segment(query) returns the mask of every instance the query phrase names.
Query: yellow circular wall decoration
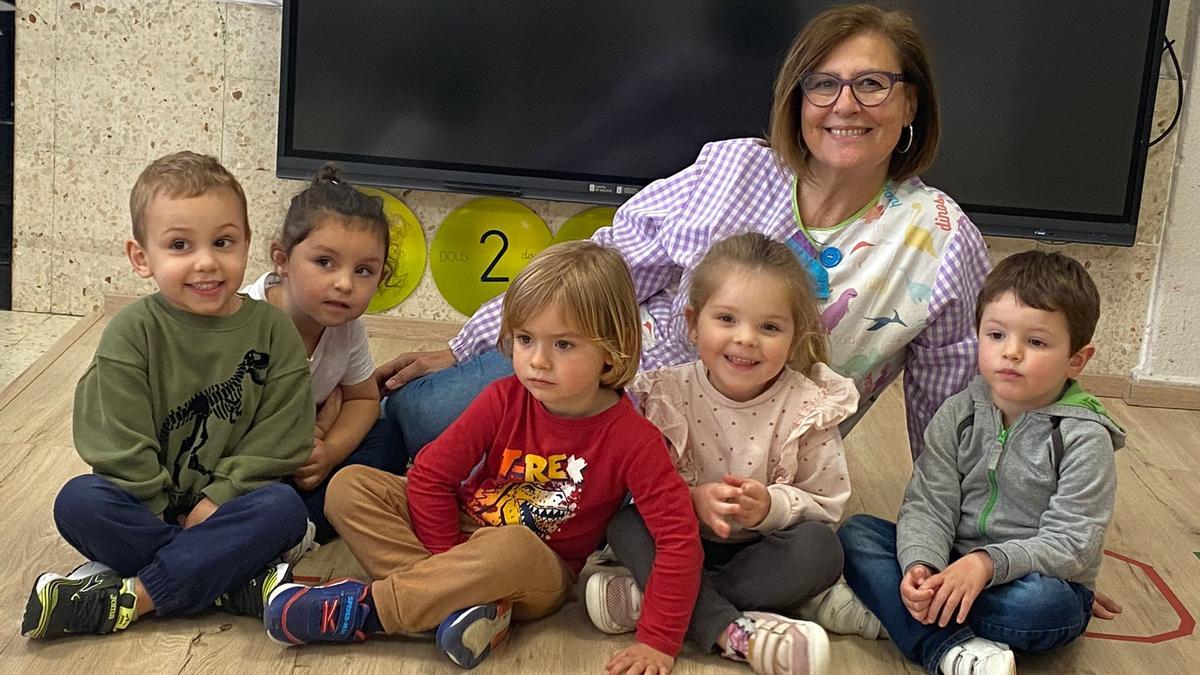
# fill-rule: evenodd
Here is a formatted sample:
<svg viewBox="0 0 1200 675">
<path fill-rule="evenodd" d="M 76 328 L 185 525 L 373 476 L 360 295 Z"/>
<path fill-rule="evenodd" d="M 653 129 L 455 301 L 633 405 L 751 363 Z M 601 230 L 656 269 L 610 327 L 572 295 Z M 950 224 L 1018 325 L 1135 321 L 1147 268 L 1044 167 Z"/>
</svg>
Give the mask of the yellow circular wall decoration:
<svg viewBox="0 0 1200 675">
<path fill-rule="evenodd" d="M 390 227 L 390 244 L 387 258 L 393 272 L 390 278 L 380 285 L 367 308 L 367 313 L 379 313 L 397 306 L 412 293 L 420 281 L 424 272 L 427 249 L 423 231 L 418 220 L 411 210 L 396 197 L 382 190 L 368 187 L 358 187 L 366 195 L 380 198 Z"/>
<path fill-rule="evenodd" d="M 580 212 L 571 217 L 562 224 L 553 236 L 552 245 L 567 241 L 589 239 L 599 228 L 611 225 L 617 207 L 593 207 Z"/>
<path fill-rule="evenodd" d="M 551 235 L 546 223 L 526 206 L 509 199 L 486 197 L 472 200 L 450 212 L 440 225 L 431 244 L 430 265 L 434 281 L 444 299 L 454 308 L 465 315 L 471 315 L 486 301 L 505 291 L 512 280 L 538 252 L 550 245 Z"/>
</svg>

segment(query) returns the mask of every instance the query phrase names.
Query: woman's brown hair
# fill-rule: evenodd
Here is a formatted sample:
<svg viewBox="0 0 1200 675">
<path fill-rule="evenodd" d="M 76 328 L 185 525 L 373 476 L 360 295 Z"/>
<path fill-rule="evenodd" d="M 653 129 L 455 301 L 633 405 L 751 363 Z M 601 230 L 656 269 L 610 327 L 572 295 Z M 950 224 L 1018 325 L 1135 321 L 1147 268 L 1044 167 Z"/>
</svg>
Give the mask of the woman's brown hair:
<svg viewBox="0 0 1200 675">
<path fill-rule="evenodd" d="M 887 176 L 896 181 L 903 181 L 928 169 L 935 158 L 940 138 L 940 113 L 928 52 L 912 18 L 901 11 L 887 11 L 865 3 L 832 8 L 816 16 L 803 28 L 790 47 L 776 80 L 771 115 L 769 143 L 782 163 L 802 178 L 808 175 L 809 151 L 801 134 L 801 113 L 804 101 L 800 83 L 804 76 L 810 73 L 843 41 L 864 34 L 878 35 L 888 40 L 895 49 L 904 79 L 894 95 L 905 93 L 903 88 L 912 88 L 916 96 L 916 110 L 912 125 L 913 143 L 904 153 L 893 150 Z"/>
</svg>

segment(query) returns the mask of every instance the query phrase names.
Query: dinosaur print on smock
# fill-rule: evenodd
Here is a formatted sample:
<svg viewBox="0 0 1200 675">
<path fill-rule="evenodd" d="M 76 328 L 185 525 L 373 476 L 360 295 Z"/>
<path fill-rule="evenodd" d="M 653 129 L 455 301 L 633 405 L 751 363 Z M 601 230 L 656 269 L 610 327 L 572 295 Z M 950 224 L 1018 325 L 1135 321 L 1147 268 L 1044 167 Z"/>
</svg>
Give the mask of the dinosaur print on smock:
<svg viewBox="0 0 1200 675">
<path fill-rule="evenodd" d="M 899 184 L 888 182 L 874 202 L 850 222 L 832 231 L 808 230 L 821 249 L 834 245 L 844 253 L 840 264 L 828 269 L 829 298 L 821 300 L 822 320 L 830 335 L 830 365 L 838 372 L 854 380 L 864 399 L 885 386 L 902 370 L 908 345 L 928 324 L 928 308 L 944 251 L 962 220 L 950 216 L 961 212 L 938 191 L 928 187 L 915 178 Z"/>
<path fill-rule="evenodd" d="M 506 449 L 496 482 L 480 488 L 466 500 L 465 510 L 480 526 L 495 526 L 524 525 L 544 540 L 548 540 L 567 520 L 574 516 L 583 488 L 583 473 L 587 466 L 586 461 L 573 455 L 555 454 L 544 456 L 512 449 Z"/>
</svg>

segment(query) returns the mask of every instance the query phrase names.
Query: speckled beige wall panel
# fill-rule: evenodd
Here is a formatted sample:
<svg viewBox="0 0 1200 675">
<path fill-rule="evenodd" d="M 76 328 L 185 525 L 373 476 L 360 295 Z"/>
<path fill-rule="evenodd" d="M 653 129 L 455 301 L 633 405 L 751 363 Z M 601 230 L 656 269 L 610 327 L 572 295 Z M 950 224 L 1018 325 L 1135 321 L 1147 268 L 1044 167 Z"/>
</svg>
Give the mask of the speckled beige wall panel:
<svg viewBox="0 0 1200 675">
<path fill-rule="evenodd" d="M 128 190 L 143 167 L 143 161 L 115 157 L 59 154 L 56 158 L 54 170 L 53 226 L 48 239 L 56 255 L 51 262 L 51 308 L 56 313 L 83 314 L 101 307 L 106 292 L 143 292 L 151 288 L 148 284 L 134 276 L 124 255 L 124 243 L 130 234 L 130 219 L 128 213 Z"/>
<path fill-rule="evenodd" d="M 50 236 L 53 226 L 53 174 L 54 158 L 50 150 L 30 151 L 18 150 L 14 155 L 14 172 L 13 249 L 14 258 L 13 275 L 13 307 L 22 309 L 45 312 L 51 309 L 50 293 L 53 256 Z"/>
<path fill-rule="evenodd" d="M 1158 245 L 1161 240 L 1166 211 L 1170 197 L 1171 179 L 1174 168 L 1179 135 L 1178 128 L 1148 150 L 1140 209 L 1136 243 Z M 1178 87 L 1174 80 L 1159 79 L 1151 135 L 1152 139 L 1160 135 L 1169 125 L 1178 101 Z"/>
<path fill-rule="evenodd" d="M 32 0 L 27 2 L 22 1 L 16 15 L 16 44 L 14 64 L 14 116 L 19 123 L 15 126 L 14 153 L 48 152 L 54 149 L 54 114 L 55 42 L 54 38 L 57 9 L 56 0 Z"/>
<path fill-rule="evenodd" d="M 222 4 L 207 2 L 175 2 L 135 0 L 105 0 L 101 3 L 66 1 L 58 3 L 56 38 L 58 56 L 55 80 L 55 153 L 98 155 L 145 161 L 183 148 L 216 155 L 220 150 L 222 87 L 224 65 Z"/>
</svg>

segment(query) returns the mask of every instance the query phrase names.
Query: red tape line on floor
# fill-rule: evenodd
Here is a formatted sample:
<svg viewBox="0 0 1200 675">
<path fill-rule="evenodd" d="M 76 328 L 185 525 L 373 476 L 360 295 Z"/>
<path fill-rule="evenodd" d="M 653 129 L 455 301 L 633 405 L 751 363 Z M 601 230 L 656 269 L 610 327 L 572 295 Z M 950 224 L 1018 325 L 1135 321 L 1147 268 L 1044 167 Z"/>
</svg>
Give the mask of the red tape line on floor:
<svg viewBox="0 0 1200 675">
<path fill-rule="evenodd" d="M 1191 635 L 1195 627 L 1195 620 L 1179 599 L 1153 567 L 1148 564 L 1105 549 L 1105 554 L 1116 559 L 1137 567 L 1143 571 L 1163 597 L 1175 612 L 1180 621 L 1179 625 L 1175 630 L 1148 636 L 1135 636 L 1087 631 L 1083 637 L 1145 643 L 1158 643 Z"/>
</svg>

